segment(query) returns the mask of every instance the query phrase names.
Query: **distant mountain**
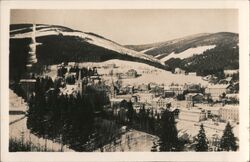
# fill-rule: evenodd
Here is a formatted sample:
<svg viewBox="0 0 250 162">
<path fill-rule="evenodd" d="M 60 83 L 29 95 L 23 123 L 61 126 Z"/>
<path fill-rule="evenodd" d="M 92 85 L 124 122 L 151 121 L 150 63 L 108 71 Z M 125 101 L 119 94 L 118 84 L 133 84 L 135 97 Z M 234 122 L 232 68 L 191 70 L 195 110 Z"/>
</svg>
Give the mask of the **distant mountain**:
<svg viewBox="0 0 250 162">
<path fill-rule="evenodd" d="M 56 64 L 67 61 L 84 62 L 90 61 L 95 62 L 105 61 L 111 59 L 117 59 L 126 60 L 145 63 L 156 67 L 163 68 L 165 67 L 159 60 L 149 55 L 129 49 L 117 43 L 98 35 L 94 33 L 78 31 L 63 26 L 40 24 L 36 24 L 36 41 L 41 44 L 37 46 L 37 57 L 38 61 L 37 66 Z M 28 46 L 31 40 L 32 28 L 32 24 L 14 24 L 10 26 L 10 78 L 19 79 L 20 75 L 24 73 L 25 69 L 26 59 L 28 52 Z"/>
<path fill-rule="evenodd" d="M 168 70 L 173 71 L 175 67 L 179 67 L 188 71 L 192 71 L 200 73 L 200 75 L 204 75 L 208 73 L 213 73 L 226 69 L 239 69 L 239 49 L 238 45 L 239 41 L 238 34 L 234 33 L 226 32 L 220 32 L 211 34 L 207 33 L 193 35 L 181 38 L 168 41 L 149 44 L 141 45 L 126 45 L 126 47 L 149 55 L 153 56 L 158 59 L 166 65 Z"/>
</svg>

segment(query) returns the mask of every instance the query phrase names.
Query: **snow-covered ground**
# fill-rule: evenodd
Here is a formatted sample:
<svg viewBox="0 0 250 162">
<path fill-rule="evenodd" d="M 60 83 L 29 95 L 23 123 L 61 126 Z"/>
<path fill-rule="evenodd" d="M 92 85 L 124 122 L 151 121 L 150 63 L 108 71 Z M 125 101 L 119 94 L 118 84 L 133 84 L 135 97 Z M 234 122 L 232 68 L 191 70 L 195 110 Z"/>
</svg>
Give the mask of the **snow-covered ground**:
<svg viewBox="0 0 250 162">
<path fill-rule="evenodd" d="M 9 137 L 15 139 L 22 140 L 22 137 L 24 142 L 31 142 L 33 145 L 42 147 L 44 149 L 46 144 L 48 150 L 60 151 L 62 146 L 58 143 L 50 140 L 46 140 L 42 138 L 40 138 L 30 132 L 30 131 L 27 127 L 27 116 L 26 118 L 25 114 L 15 115 L 11 115 L 10 113 L 9 118 Z M 15 93 L 10 90 L 11 94 L 10 99 L 10 103 L 13 103 L 18 97 Z M 63 149 L 63 151 L 74 151 L 65 146 L 64 144 Z M 18 105 L 21 107 L 27 104 L 25 103 L 20 104 L 22 105 Z"/>
<path fill-rule="evenodd" d="M 215 45 L 210 45 L 206 46 L 201 46 L 193 48 L 190 48 L 180 53 L 177 53 L 177 54 L 174 52 L 173 52 L 167 56 L 161 59 L 162 62 L 164 62 L 172 58 L 177 58 L 184 59 L 190 57 L 192 57 L 195 53 L 195 55 L 199 55 L 203 54 L 204 51 L 215 48 L 217 46 Z"/>
<path fill-rule="evenodd" d="M 157 143 L 158 139 L 159 139 L 157 136 L 151 135 L 150 134 L 135 130 L 132 129 L 124 134 L 118 139 L 116 139 L 116 141 L 106 145 L 103 147 L 103 151 L 106 152 L 143 152 L 150 152 L 152 148 L 153 144 L 154 146 L 153 142 Z M 102 150 L 98 149 L 97 152 L 98 152 Z"/>
<path fill-rule="evenodd" d="M 98 73 L 101 74 L 109 74 L 110 71 L 113 70 L 113 73 L 125 73 L 129 70 L 131 69 L 135 69 L 141 76 L 140 76 L 136 78 L 126 79 L 122 79 L 123 84 L 137 85 L 142 83 L 146 84 L 152 82 L 159 84 L 169 85 L 172 83 L 178 84 L 193 83 L 204 85 L 204 86 L 208 84 L 208 82 L 203 80 L 202 77 L 189 75 L 179 74 L 172 74 L 171 72 L 167 71 L 142 63 L 113 59 L 114 60 L 109 60 L 104 62 L 100 62 L 96 63 L 97 62 L 91 62 L 81 63 L 80 66 L 89 67 L 101 67 L 99 68 L 98 69 Z M 102 68 L 102 66 L 107 65 L 109 64 L 116 64 L 117 68 L 116 68 L 110 69 L 112 68 L 106 69 Z M 104 79 L 111 79 L 110 75 L 109 77 L 104 77 Z"/>
<path fill-rule="evenodd" d="M 188 134 L 189 138 L 196 137 L 199 132 L 200 128 L 200 124 L 203 123 L 206 135 L 207 138 L 210 139 L 215 135 L 219 135 L 218 136 L 220 139 L 222 135 L 226 125 L 226 123 L 218 123 L 218 125 L 214 125 L 214 123 L 210 121 L 204 121 L 199 123 L 190 121 L 183 120 L 179 120 L 177 123 L 177 130 L 179 131 L 178 136 L 180 137 L 184 135 L 184 134 Z M 235 137 L 239 138 L 239 125 L 235 125 L 234 123 L 233 128 L 233 132 L 235 136 Z"/>
<path fill-rule="evenodd" d="M 44 149 L 46 144 L 48 150 L 60 151 L 62 146 L 58 143 L 51 140 L 46 140 L 42 138 L 40 138 L 30 132 L 30 131 L 27 127 L 27 117 L 24 118 L 14 123 L 9 126 L 9 131 L 10 129 L 9 136 L 10 138 L 17 139 L 21 140 L 23 135 L 23 138 L 24 142 L 31 142 L 33 145 L 42 147 Z M 64 145 L 63 147 L 63 151 L 72 152 L 74 151 L 68 148 L 68 147 Z M 16 117 L 14 115 L 10 115 L 10 121 L 13 121 L 13 119 L 11 119 Z"/>
</svg>

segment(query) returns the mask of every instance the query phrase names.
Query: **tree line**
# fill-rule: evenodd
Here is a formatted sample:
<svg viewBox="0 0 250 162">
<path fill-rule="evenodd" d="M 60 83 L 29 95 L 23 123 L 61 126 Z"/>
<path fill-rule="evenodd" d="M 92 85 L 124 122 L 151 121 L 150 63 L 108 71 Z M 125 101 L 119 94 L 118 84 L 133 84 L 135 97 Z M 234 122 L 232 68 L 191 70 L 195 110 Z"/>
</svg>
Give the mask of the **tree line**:
<svg viewBox="0 0 250 162">
<path fill-rule="evenodd" d="M 57 92 L 58 87 L 55 87 L 53 82 L 50 77 L 41 79 L 38 77 L 35 89 L 35 94 L 32 94 L 29 104 L 28 116 L 27 125 L 31 132 L 35 134 L 44 138 L 48 138 L 54 140 L 59 141 L 63 144 L 69 144 L 71 148 L 81 151 L 85 149 L 81 147 L 83 143 L 88 141 L 93 130 L 93 126 L 94 122 L 95 112 L 99 107 L 97 100 L 96 102 L 97 96 L 96 98 L 97 93 L 92 92 L 88 94 L 82 96 L 78 93 L 75 95 L 60 95 L 58 90 Z"/>
</svg>

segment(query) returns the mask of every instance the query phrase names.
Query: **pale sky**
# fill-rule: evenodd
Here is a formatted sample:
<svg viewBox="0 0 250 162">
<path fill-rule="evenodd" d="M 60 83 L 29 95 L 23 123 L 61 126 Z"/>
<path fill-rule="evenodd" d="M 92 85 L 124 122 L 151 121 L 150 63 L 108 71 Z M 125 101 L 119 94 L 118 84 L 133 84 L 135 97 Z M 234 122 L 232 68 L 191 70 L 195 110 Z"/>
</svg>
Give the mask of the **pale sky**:
<svg viewBox="0 0 250 162">
<path fill-rule="evenodd" d="M 163 9 L 159 10 L 143 9 L 126 10 L 128 9 L 118 10 L 26 10 L 28 9 L 22 10 L 11 10 L 11 16 L 10 20 L 11 24 L 24 23 L 35 23 L 60 25 L 86 32 L 92 32 L 98 34 L 121 44 L 141 44 L 152 43 L 174 39 L 189 35 L 201 33 L 230 32 L 238 33 L 238 11 L 234 9 L 209 9 L 205 10 L 193 9 Z"/>
</svg>

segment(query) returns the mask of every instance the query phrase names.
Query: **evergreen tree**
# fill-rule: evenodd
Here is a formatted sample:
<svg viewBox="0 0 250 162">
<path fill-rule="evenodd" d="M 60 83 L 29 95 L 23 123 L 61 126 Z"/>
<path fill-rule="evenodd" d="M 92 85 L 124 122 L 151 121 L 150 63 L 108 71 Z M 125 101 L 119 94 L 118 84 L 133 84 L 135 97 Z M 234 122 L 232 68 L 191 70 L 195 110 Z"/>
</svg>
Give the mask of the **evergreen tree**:
<svg viewBox="0 0 250 162">
<path fill-rule="evenodd" d="M 208 147 L 207 140 L 205 132 L 203 125 L 202 123 L 200 127 L 199 134 L 198 133 L 197 138 L 198 142 L 197 142 L 195 150 L 200 152 L 203 151 L 208 151 Z"/>
<path fill-rule="evenodd" d="M 236 139 L 233 132 L 232 131 L 232 127 L 229 122 L 228 122 L 225 128 L 223 135 L 221 139 L 220 147 L 222 151 L 236 151 L 237 149 Z"/>
<path fill-rule="evenodd" d="M 174 113 L 166 109 L 162 115 L 160 123 L 160 141 L 159 143 L 160 147 L 160 151 L 179 151 L 179 143 L 178 136 L 174 114 Z"/>
<path fill-rule="evenodd" d="M 130 124 L 131 123 L 132 123 L 133 118 L 134 114 L 133 106 L 131 100 L 128 104 L 128 109 L 127 114 L 126 114 Z"/>
</svg>

